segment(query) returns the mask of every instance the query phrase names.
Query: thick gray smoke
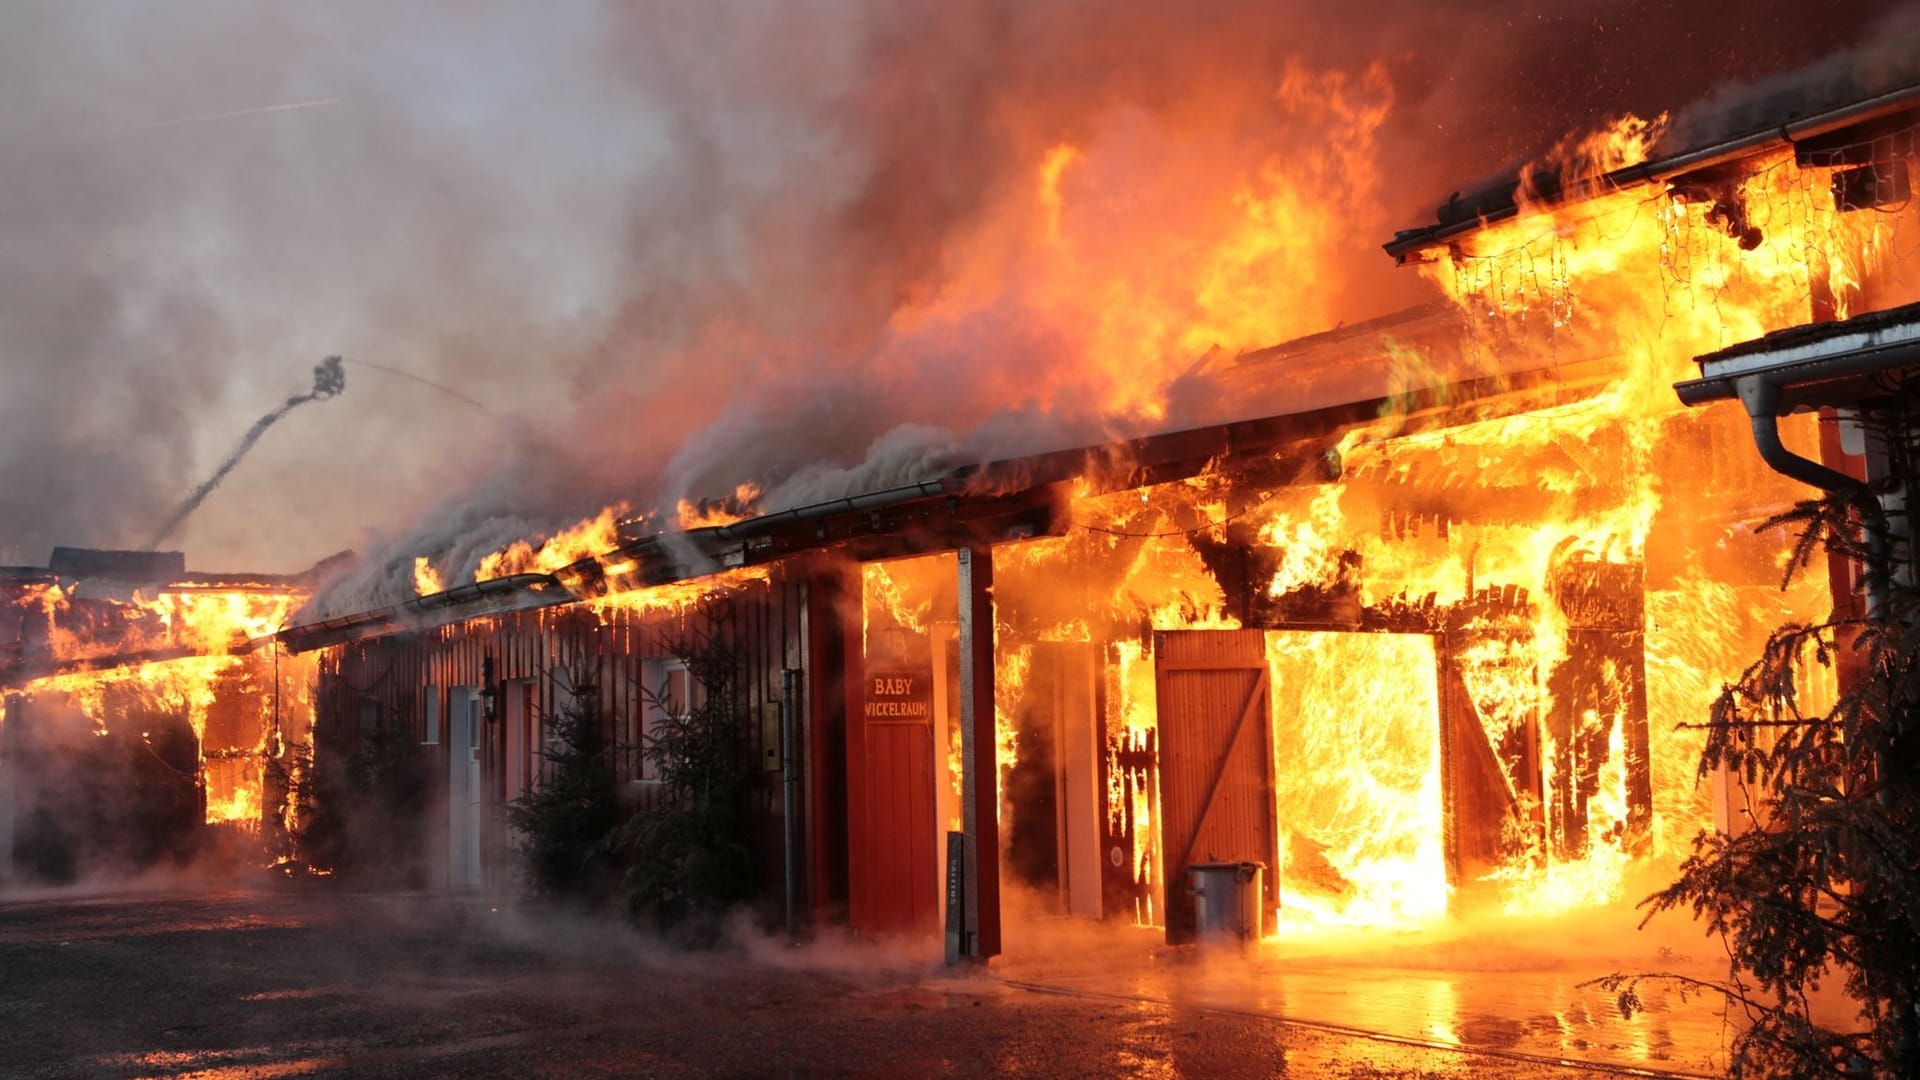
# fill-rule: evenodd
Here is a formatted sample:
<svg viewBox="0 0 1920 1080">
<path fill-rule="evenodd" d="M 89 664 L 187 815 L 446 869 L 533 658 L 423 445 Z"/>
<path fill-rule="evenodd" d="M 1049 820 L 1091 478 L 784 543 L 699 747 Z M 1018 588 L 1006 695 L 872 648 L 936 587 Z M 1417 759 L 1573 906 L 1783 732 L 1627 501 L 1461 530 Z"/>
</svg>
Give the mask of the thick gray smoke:
<svg viewBox="0 0 1920 1080">
<path fill-rule="evenodd" d="M 0 186 L 0 422 L 0 560 L 41 563 L 53 543 L 134 547 L 228 452 L 235 432 L 284 398 L 288 376 L 335 352 L 438 378 L 550 428 L 573 407 L 567 366 L 594 354 L 635 269 L 622 235 L 667 144 L 656 111 L 631 92 L 603 48 L 606 13 L 583 6 L 338 4 L 292 6 L 189 0 L 178 3 L 24 4 L 10 8 L 0 50 L 9 89 L 0 100 L 9 182 Z M 293 570 L 374 530 L 400 530 L 438 495 L 514 453 L 513 437 L 469 408 L 417 383 L 368 371 L 347 408 L 297 411 L 234 471 L 177 538 L 201 568 Z M 278 104 L 328 101 L 305 109 L 257 111 Z"/>
<path fill-rule="evenodd" d="M 454 579 L 484 550 L 622 499 L 644 506 L 760 483 L 770 504 L 802 502 L 961 461 L 1113 434 L 1152 420 L 1107 409 L 1099 314 L 1142 306 L 1129 283 L 1177 270 L 1267 169 L 1298 170 L 1331 224 L 1301 251 L 1260 252 L 1248 273 L 1303 309 L 1272 321 L 1276 333 L 1308 333 L 1420 300 L 1422 286 L 1376 252 L 1391 228 L 1423 220 L 1450 186 L 1608 111 L 1657 111 L 1732 79 L 1762 77 L 1847 42 L 1893 5 L 1869 2 L 1811 15 L 1798 0 L 1760 0 L 1711 17 L 1654 0 L 1542 0 L 1517 6 L 1370 0 L 1335 7 L 1250 0 L 719 5 L 459 2 L 256 5 L 233 0 L 32 5 L 10 12 L 0 51 L 11 89 L 0 101 L 11 179 L 0 188 L 0 452 L 0 560 L 38 562 L 52 543 L 128 546 L 217 465 L 233 432 L 281 399 L 284 373 L 334 352 L 418 377 L 368 370 L 349 407 L 297 411 L 233 471 L 177 537 L 199 567 L 291 569 L 349 544 L 369 553 L 368 577 L 341 594 L 348 606 L 403 587 L 414 554 L 438 555 Z M 1036 166 L 1057 143 L 1085 151 L 1061 183 L 1071 229 L 1116 235 L 1069 274 L 1031 238 Z M 1352 154 L 1327 156 L 1326 124 L 1380 107 L 1385 117 Z M 1131 365 L 1183 370 L 1205 345 L 1186 342 Z M 417 380 L 442 384 L 508 418 L 504 423 Z"/>
<path fill-rule="evenodd" d="M 1892 12 L 1869 32 L 1858 46 L 1825 57 L 1805 67 L 1749 82 L 1732 82 L 1676 114 L 1655 153 L 1677 151 L 1718 139 L 1741 135 L 1779 123 L 1782 117 L 1800 117 L 1913 85 L 1920 77 L 1920 10 L 1905 8 Z"/>
</svg>

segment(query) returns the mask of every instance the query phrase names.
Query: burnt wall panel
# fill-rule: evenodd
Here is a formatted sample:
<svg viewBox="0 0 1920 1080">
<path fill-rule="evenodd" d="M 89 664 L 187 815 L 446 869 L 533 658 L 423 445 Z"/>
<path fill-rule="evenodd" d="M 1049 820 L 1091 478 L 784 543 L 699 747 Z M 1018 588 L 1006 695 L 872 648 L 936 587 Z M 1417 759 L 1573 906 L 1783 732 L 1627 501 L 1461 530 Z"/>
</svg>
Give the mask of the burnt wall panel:
<svg viewBox="0 0 1920 1080">
<path fill-rule="evenodd" d="M 359 746 L 367 716 L 419 743 L 426 721 L 428 688 L 442 698 L 447 688 L 485 686 L 488 659 L 496 684 L 529 680 L 543 741 L 556 710 L 565 708 L 575 673 L 594 686 L 601 717 L 623 781 L 631 780 L 642 756 L 636 720 L 644 706 L 643 662 L 668 657 L 677 646 L 710 634 L 735 649 L 740 663 L 737 681 L 740 747 L 752 766 L 744 815 L 763 896 L 776 902 L 784 879 L 781 775 L 761 767 L 761 709 L 778 706 L 783 667 L 806 668 L 804 583 L 774 579 L 725 594 L 680 613 L 611 608 L 597 612 L 582 605 L 479 618 L 453 626 L 332 647 L 322 655 L 315 708 L 327 756 L 349 758 Z M 489 816 L 486 841 L 489 881 L 498 888 L 511 883 L 504 823 L 503 741 L 496 722 L 483 733 L 484 790 L 494 792 L 499 804 Z M 434 745 L 421 747 L 433 783 L 445 787 L 447 741 L 443 730 Z M 658 797 L 658 788 L 643 782 L 623 786 L 630 808 L 644 807 Z M 444 828 L 444 817 L 427 824 Z M 447 812 L 442 800 L 432 813 Z"/>
</svg>

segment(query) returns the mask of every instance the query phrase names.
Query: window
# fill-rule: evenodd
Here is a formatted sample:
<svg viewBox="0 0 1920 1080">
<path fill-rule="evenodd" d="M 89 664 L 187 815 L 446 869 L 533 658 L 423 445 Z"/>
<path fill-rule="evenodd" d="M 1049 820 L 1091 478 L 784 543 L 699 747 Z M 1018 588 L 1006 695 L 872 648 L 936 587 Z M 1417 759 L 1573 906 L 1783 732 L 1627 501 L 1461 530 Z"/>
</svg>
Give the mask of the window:
<svg viewBox="0 0 1920 1080">
<path fill-rule="evenodd" d="M 684 718 L 691 714 L 692 706 L 692 683 L 691 674 L 684 665 L 670 666 L 666 672 L 664 705 L 666 714 L 676 718 Z"/>
<path fill-rule="evenodd" d="M 643 690 L 630 751 L 633 761 L 631 776 L 634 780 L 654 779 L 655 766 L 646 759 L 645 751 L 651 744 L 662 721 L 667 718 L 685 719 L 704 703 L 704 688 L 683 662 L 673 659 L 649 659 L 641 662 Z"/>
<path fill-rule="evenodd" d="M 424 745 L 437 745 L 440 740 L 440 720 L 442 708 L 441 696 L 437 687 L 430 684 L 424 687 L 425 712 L 423 733 L 421 741 Z"/>
<path fill-rule="evenodd" d="M 601 683 L 606 690 L 605 699 L 611 712 L 610 718 L 615 740 L 614 751 L 618 778 L 623 781 L 637 781 L 644 776 L 644 759 L 641 742 L 643 735 L 642 707 L 638 700 L 639 690 L 634 677 L 620 667 L 609 663 Z"/>
</svg>

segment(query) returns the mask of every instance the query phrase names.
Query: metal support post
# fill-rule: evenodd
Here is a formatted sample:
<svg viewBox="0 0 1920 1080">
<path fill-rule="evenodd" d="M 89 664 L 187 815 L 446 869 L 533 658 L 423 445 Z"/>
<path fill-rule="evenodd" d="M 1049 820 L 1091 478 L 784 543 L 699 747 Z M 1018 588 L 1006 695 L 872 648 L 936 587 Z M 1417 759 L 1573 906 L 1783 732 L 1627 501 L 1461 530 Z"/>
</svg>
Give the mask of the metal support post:
<svg viewBox="0 0 1920 1080">
<path fill-rule="evenodd" d="M 962 808 L 966 866 L 964 899 L 967 957 L 982 963 L 1000 952 L 1001 934 L 998 871 L 999 850 L 996 741 L 995 732 L 993 569 L 990 549 L 984 545 L 958 550 L 958 596 L 962 754 Z"/>
</svg>

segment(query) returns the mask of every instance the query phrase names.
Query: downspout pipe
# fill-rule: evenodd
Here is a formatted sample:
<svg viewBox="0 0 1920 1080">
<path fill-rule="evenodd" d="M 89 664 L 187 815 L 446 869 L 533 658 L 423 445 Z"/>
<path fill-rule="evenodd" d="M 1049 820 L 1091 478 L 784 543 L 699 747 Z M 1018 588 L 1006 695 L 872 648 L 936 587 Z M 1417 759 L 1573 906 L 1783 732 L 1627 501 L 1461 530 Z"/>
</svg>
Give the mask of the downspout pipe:
<svg viewBox="0 0 1920 1080">
<path fill-rule="evenodd" d="M 1867 483 L 1791 452 L 1783 445 L 1777 425 L 1781 388 L 1762 374 L 1750 374 L 1736 379 L 1736 392 L 1749 413 L 1754 441 L 1762 461 L 1781 474 L 1826 491 L 1853 495 L 1862 511 L 1867 560 L 1866 615 L 1868 619 L 1879 619 L 1886 610 L 1891 569 L 1888 524 L 1879 502 Z M 1879 777 L 1887 776 L 1888 765 L 1884 753 L 1875 753 L 1874 770 Z M 1882 805 L 1890 805 L 1891 793 L 1883 788 L 1878 795 Z M 1850 727 L 1845 737 L 1852 742 L 1853 733 Z"/>
<path fill-rule="evenodd" d="M 1794 453 L 1785 447 L 1780 434 L 1778 422 L 1780 387 L 1763 376 L 1755 374 L 1735 379 L 1735 392 L 1749 413 L 1756 448 L 1762 460 L 1777 472 L 1803 483 L 1830 492 L 1867 493 L 1867 485 L 1861 480 Z"/>
<path fill-rule="evenodd" d="M 1749 414 L 1753 438 L 1760 458 L 1776 472 L 1824 491 L 1854 495 L 1869 519 L 1862 522 L 1868 563 L 1866 616 L 1877 619 L 1886 608 L 1890 553 L 1887 526 L 1870 486 L 1863 481 L 1793 452 L 1784 445 L 1779 430 L 1781 387 L 1762 372 L 1739 377 L 1735 382 L 1736 393 Z"/>
<path fill-rule="evenodd" d="M 798 713 L 800 670 L 784 667 L 779 709 L 783 795 L 784 889 L 786 928 L 791 941 L 798 942 L 801 934 L 800 898 L 800 841 L 799 782 L 797 754 Z"/>
</svg>

